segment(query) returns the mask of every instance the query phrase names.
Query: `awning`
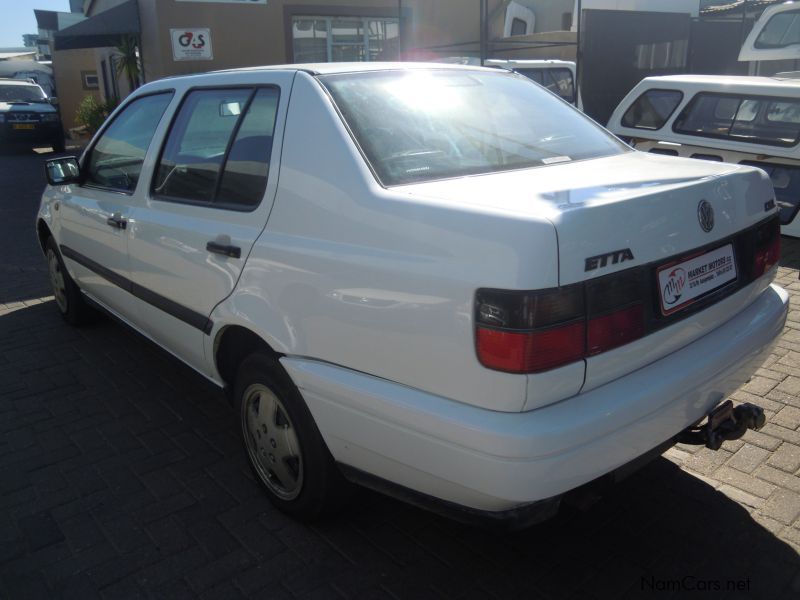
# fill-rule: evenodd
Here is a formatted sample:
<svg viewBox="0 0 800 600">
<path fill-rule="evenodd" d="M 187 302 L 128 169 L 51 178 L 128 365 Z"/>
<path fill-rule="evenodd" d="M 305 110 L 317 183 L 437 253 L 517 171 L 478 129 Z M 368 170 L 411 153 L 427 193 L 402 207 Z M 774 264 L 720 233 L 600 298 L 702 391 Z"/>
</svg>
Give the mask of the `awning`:
<svg viewBox="0 0 800 600">
<path fill-rule="evenodd" d="M 54 36 L 54 50 L 66 50 L 105 47 L 114 47 L 119 45 L 123 36 L 140 33 L 139 14 L 137 0 L 129 0 L 122 4 L 97 14 L 81 22 L 57 32 Z"/>
<path fill-rule="evenodd" d="M 0 52 L 0 60 L 19 59 L 30 58 L 34 57 L 38 53 L 35 49 L 31 51 L 21 52 Z"/>
</svg>

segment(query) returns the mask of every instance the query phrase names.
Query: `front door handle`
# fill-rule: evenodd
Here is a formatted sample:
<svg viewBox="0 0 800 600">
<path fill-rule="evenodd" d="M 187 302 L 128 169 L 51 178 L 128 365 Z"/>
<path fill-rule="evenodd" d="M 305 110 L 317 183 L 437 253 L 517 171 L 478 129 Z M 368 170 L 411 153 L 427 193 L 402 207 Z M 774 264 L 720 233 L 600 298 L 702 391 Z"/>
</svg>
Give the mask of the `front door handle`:
<svg viewBox="0 0 800 600">
<path fill-rule="evenodd" d="M 113 215 L 107 218 L 107 224 L 112 227 L 119 229 L 126 229 L 127 224 L 127 220 L 119 216 Z"/>
<path fill-rule="evenodd" d="M 241 248 L 239 247 L 228 244 L 224 244 L 214 241 L 209 241 L 206 246 L 207 251 L 218 254 L 239 259 L 241 256 Z"/>
</svg>

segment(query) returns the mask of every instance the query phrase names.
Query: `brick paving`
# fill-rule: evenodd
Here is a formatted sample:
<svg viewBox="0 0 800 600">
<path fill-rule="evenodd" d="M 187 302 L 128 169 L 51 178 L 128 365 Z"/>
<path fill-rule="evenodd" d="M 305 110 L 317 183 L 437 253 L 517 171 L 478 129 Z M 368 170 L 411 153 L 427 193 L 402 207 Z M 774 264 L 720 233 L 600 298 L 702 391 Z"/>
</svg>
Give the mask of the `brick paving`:
<svg viewBox="0 0 800 600">
<path fill-rule="evenodd" d="M 800 310 L 792 310 L 786 331 L 762 370 L 732 398 L 761 404 L 768 412 L 768 426 L 716 451 L 678 445 L 584 511 L 567 507 L 557 519 L 518 534 L 503 534 L 466 527 L 366 491 L 359 493 L 341 517 L 312 525 L 298 524 L 271 508 L 248 473 L 238 437 L 236 418 L 219 392 L 162 351 L 116 323 L 103 319 L 82 330 L 64 325 L 49 295 L 44 262 L 36 246 L 32 225 L 43 184 L 43 155 L 0 155 L 0 598 L 416 598 L 684 598 L 691 587 L 698 598 L 800 598 Z M 799 293 L 800 242 L 785 239 L 779 281 L 797 297 Z"/>
</svg>

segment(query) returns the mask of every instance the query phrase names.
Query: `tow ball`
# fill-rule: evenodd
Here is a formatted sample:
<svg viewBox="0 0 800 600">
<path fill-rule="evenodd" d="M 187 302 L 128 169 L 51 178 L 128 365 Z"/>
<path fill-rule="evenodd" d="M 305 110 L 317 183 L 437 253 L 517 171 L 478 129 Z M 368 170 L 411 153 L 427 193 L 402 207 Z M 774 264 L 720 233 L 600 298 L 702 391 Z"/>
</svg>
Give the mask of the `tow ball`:
<svg viewBox="0 0 800 600">
<path fill-rule="evenodd" d="M 762 408 L 750 403 L 745 403 L 734 407 L 731 400 L 727 400 L 709 413 L 705 424 L 691 426 L 676 436 L 676 442 L 692 445 L 704 445 L 711 450 L 718 450 L 724 441 L 740 439 L 748 429 L 759 430 L 765 423 L 766 419 Z"/>
</svg>

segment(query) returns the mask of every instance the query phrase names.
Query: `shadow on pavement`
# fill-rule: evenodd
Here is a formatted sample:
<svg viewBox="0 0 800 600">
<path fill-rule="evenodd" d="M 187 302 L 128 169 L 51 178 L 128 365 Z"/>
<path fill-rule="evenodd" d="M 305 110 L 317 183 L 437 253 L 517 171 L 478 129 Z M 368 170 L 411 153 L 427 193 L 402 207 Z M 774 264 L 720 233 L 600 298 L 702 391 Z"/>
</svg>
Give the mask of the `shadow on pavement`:
<svg viewBox="0 0 800 600">
<path fill-rule="evenodd" d="M 566 508 L 556 519 L 516 534 L 503 534 L 467 527 L 367 491 L 360 491 L 342 516 L 308 526 L 293 521 L 271 507 L 250 476 L 239 443 L 237 418 L 220 393 L 176 360 L 130 331 L 107 319 L 82 330 L 64 325 L 51 302 L 0 315 L 0 586 L 11 598 L 51 597 L 73 589 L 102 590 L 107 598 L 141 593 L 198 595 L 206 589 L 231 590 L 231 596 L 284 597 L 288 596 L 396 598 L 686 598 L 787 598 L 800 596 L 800 560 L 796 552 L 753 519 L 741 506 L 662 457 L 615 488 L 585 513 Z"/>
</svg>

